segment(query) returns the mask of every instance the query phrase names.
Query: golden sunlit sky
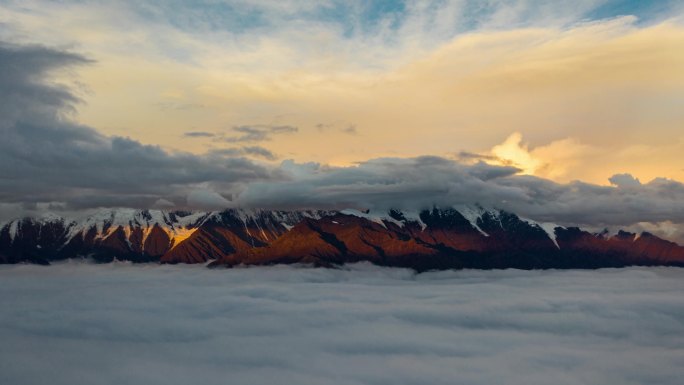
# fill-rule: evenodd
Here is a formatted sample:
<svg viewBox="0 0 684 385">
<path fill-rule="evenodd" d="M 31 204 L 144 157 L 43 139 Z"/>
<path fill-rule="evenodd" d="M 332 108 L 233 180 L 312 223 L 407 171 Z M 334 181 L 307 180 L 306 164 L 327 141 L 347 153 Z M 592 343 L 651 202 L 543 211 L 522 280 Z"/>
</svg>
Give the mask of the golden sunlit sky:
<svg viewBox="0 0 684 385">
<path fill-rule="evenodd" d="M 65 48 L 82 54 L 95 63 L 59 75 L 62 81 L 76 83 L 82 103 L 78 104 L 75 119 L 108 135 L 124 136 L 168 149 L 203 153 L 208 150 L 258 146 L 273 152 L 272 162 L 287 159 L 343 166 L 378 157 L 487 155 L 489 162 L 515 165 L 527 173 L 563 182 L 577 179 L 605 185 L 612 174 L 628 172 L 644 182 L 660 176 L 684 181 L 684 7 L 674 2 L 594 1 L 563 2 L 529 1 L 450 2 L 392 1 L 368 2 L 301 1 L 163 2 L 159 5 L 129 2 L 64 2 L 0 1 L 0 20 L 3 39 Z M 241 138 L 235 127 L 277 127 L 292 127 L 264 138 Z"/>
</svg>

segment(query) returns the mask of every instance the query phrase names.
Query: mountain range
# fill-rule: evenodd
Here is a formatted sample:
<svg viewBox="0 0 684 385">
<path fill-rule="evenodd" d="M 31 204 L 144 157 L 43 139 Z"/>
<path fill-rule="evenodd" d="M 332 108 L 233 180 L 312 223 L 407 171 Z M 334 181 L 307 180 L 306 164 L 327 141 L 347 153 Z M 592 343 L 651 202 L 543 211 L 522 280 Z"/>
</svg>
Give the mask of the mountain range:
<svg viewBox="0 0 684 385">
<path fill-rule="evenodd" d="M 136 262 L 181 263 L 200 263 L 215 267 L 303 263 L 316 266 L 334 266 L 363 261 L 386 266 L 408 267 L 418 271 L 459 268 L 515 268 L 526 269 L 619 267 L 633 265 L 655 265 L 684 266 L 684 247 L 646 232 L 636 234 L 623 231 L 594 233 L 575 227 L 566 227 L 524 219 L 511 212 L 474 206 L 426 209 L 421 211 L 395 210 L 380 213 L 354 210 L 330 211 L 287 211 L 230 209 L 218 212 L 195 212 L 123 209 L 107 209 L 74 220 L 52 215 L 13 220 L 0 227 L 0 263 L 44 263 L 71 258 L 89 258 L 99 262 L 122 260 Z"/>
</svg>

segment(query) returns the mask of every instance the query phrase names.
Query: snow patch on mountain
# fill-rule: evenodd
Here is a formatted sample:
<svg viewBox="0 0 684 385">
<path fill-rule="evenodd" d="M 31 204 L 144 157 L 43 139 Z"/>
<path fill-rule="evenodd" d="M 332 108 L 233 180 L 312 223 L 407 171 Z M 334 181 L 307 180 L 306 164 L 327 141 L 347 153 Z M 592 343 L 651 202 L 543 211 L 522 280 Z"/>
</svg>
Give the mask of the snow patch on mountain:
<svg viewBox="0 0 684 385">
<path fill-rule="evenodd" d="M 499 216 L 498 211 L 492 210 L 487 210 L 479 206 L 455 205 L 457 206 L 452 207 L 457 210 L 471 225 L 473 227 L 486 237 L 489 237 L 489 234 L 482 230 L 477 223 L 478 220 L 482 218 L 482 216 L 488 213 L 492 215 L 496 218 Z"/>
<path fill-rule="evenodd" d="M 393 210 L 402 215 L 405 220 L 399 220 L 391 215 L 390 211 L 372 211 L 364 212 L 354 209 L 347 209 L 340 211 L 341 214 L 359 217 L 373 222 L 387 228 L 386 223 L 392 223 L 401 228 L 403 228 L 408 223 L 413 222 L 418 223 L 422 230 L 426 230 L 427 226 L 421 219 L 418 211 L 405 211 Z"/>
<path fill-rule="evenodd" d="M 399 226 L 403 226 L 403 223 L 400 222 L 381 213 L 377 213 L 363 212 L 358 210 L 352 209 L 347 209 L 340 211 L 340 213 L 346 215 L 359 217 L 370 221 L 379 224 L 386 229 L 385 220 L 390 221 L 399 225 Z"/>
<path fill-rule="evenodd" d="M 420 212 L 415 210 L 409 210 L 405 211 L 401 211 L 404 217 L 407 221 L 408 222 L 414 222 L 418 223 L 421 228 L 421 231 L 423 231 L 427 228 L 427 224 L 424 223 L 420 217 Z"/>
<path fill-rule="evenodd" d="M 547 222 L 538 222 L 528 218 L 519 217 L 522 221 L 526 222 L 531 226 L 539 228 L 545 232 L 558 249 L 561 249 L 557 241 L 557 236 L 555 230 L 557 228 L 564 228 L 555 223 Z"/>
<path fill-rule="evenodd" d="M 558 224 L 545 222 L 546 223 L 538 223 L 537 225 L 543 229 L 549 236 L 549 237 L 554 243 L 559 250 L 561 248 L 560 247 L 557 241 L 557 236 L 555 232 L 555 229 L 560 226 L 556 225 Z"/>
<path fill-rule="evenodd" d="M 19 229 L 19 225 L 18 220 L 14 220 L 16 221 L 12 221 L 9 226 L 9 232 L 10 240 L 13 242 L 17 235 Z"/>
</svg>

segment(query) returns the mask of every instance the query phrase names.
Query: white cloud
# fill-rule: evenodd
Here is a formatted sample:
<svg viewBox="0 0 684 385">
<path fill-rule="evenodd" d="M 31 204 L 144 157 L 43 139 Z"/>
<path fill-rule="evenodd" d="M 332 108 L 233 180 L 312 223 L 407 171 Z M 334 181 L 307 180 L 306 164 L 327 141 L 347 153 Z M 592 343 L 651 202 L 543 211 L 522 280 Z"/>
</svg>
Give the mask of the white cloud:
<svg viewBox="0 0 684 385">
<path fill-rule="evenodd" d="M 1 266 L 0 275 L 4 290 L 0 291 L 0 382 L 15 385 L 49 383 L 57 385 L 102 384 L 266 384 L 270 383 L 307 384 L 485 384 L 537 385 L 556 384 L 679 384 L 684 350 L 684 270 L 672 268 L 638 268 L 590 271 L 448 271 L 415 275 L 411 271 L 356 265 L 347 270 L 310 269 L 295 267 L 269 267 L 212 271 L 199 266 L 95 265 L 68 263 L 48 267 L 28 266 Z"/>
<path fill-rule="evenodd" d="M 519 132 L 514 132 L 504 142 L 493 147 L 490 151 L 494 161 L 489 163 L 515 166 L 521 169 L 523 173 L 563 181 L 568 180 L 567 175 L 576 175 L 580 164 L 586 163 L 585 159 L 589 156 L 595 157 L 601 152 L 596 149 L 571 138 L 560 139 L 547 144 L 531 148 L 523 140 L 523 135 Z M 487 156 L 482 158 L 487 160 Z"/>
<path fill-rule="evenodd" d="M 629 174 L 617 174 L 612 176 L 609 180 L 612 184 L 617 186 L 621 188 L 639 188 L 643 184 L 636 178 Z"/>
<path fill-rule="evenodd" d="M 187 200 L 188 206 L 210 210 L 217 209 L 224 209 L 231 206 L 231 202 L 216 192 L 208 189 L 195 189 L 188 193 Z"/>
<path fill-rule="evenodd" d="M 161 198 L 157 200 L 156 200 L 152 206 L 152 208 L 161 209 L 171 209 L 176 206 L 175 205 L 174 203 L 168 200 Z"/>
</svg>

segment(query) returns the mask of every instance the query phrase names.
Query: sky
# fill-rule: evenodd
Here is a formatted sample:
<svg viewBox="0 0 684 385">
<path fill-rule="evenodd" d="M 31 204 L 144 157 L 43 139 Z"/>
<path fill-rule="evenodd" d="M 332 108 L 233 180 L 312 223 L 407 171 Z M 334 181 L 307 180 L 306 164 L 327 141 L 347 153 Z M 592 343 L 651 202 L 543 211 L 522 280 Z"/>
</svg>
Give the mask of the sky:
<svg viewBox="0 0 684 385">
<path fill-rule="evenodd" d="M 547 220 L 676 228 L 684 219 L 684 73 L 684 5 L 678 1 L 581 0 L 577 1 L 263 1 L 0 1 L 0 129 L 5 139 L 0 146 L 0 218 L 33 211 L 122 206 L 202 209 L 229 206 L 301 208 L 321 205 L 332 208 L 470 202 L 502 207 Z"/>
<path fill-rule="evenodd" d="M 0 383 L 18 385 L 48 383 L 57 385 L 104 384 L 264 384 L 273 383 L 331 385 L 495 384 L 528 385 L 625 384 L 680 385 L 684 343 L 684 269 L 643 268 L 543 271 L 450 271 L 416 274 L 410 270 L 354 265 L 341 269 L 315 269 L 287 266 L 213 270 L 200 266 L 164 266 L 120 264 L 97 265 L 74 262 L 49 266 L 21 265 L 1 266 L 0 317 Z"/>
</svg>

